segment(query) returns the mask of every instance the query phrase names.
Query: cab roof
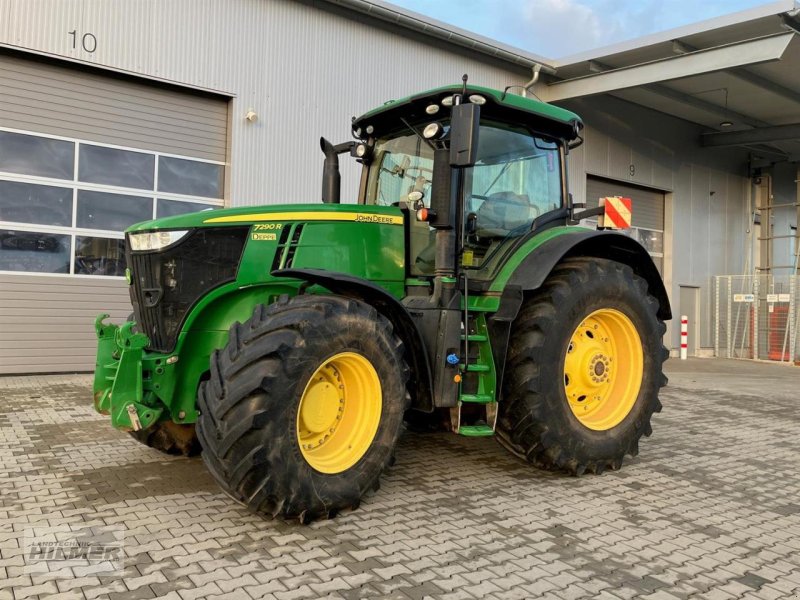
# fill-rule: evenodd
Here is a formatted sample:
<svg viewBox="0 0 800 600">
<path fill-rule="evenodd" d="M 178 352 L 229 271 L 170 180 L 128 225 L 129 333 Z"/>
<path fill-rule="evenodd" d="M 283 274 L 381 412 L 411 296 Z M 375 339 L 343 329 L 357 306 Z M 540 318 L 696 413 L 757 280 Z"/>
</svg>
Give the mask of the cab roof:
<svg viewBox="0 0 800 600">
<path fill-rule="evenodd" d="M 486 103 L 481 107 L 485 116 L 494 117 L 507 122 L 527 125 L 539 132 L 550 134 L 569 141 L 575 139 L 583 125 L 581 118 L 576 114 L 568 110 L 520 95 L 480 86 L 467 85 L 466 97 L 475 94 L 485 97 Z M 440 109 L 448 110 L 441 103 L 444 98 L 461 93 L 463 88 L 460 83 L 436 88 L 399 99 L 387 101 L 383 105 L 364 114 L 353 121 L 353 129 L 360 128 L 364 131 L 370 124 L 378 135 L 398 128 L 400 115 L 409 121 L 432 120 L 440 119 L 439 113 L 429 114 L 424 109 L 432 104 L 440 105 Z"/>
</svg>

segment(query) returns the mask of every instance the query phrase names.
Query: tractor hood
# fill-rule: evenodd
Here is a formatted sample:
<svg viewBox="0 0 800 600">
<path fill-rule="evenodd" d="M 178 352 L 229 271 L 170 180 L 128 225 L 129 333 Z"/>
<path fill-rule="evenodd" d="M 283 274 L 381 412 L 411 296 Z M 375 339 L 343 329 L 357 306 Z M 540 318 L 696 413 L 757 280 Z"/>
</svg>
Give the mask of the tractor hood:
<svg viewBox="0 0 800 600">
<path fill-rule="evenodd" d="M 319 221 L 343 221 L 399 225 L 403 223 L 402 212 L 397 207 L 370 206 L 348 204 L 287 204 L 277 205 L 252 206 L 218 210 L 209 210 L 137 223 L 127 229 L 127 233 L 164 230 L 189 229 L 204 227 L 239 226 L 262 222 Z"/>
</svg>

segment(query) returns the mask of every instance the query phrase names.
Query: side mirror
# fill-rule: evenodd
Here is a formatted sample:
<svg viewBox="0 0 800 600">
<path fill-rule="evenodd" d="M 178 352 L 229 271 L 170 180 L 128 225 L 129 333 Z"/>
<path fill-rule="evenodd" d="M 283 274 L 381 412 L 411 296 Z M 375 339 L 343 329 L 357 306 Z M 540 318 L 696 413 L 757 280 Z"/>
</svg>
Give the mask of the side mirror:
<svg viewBox="0 0 800 600">
<path fill-rule="evenodd" d="M 477 157 L 480 114 L 480 106 L 472 103 L 457 104 L 452 107 L 450 135 L 450 166 L 463 168 L 474 166 Z"/>
</svg>

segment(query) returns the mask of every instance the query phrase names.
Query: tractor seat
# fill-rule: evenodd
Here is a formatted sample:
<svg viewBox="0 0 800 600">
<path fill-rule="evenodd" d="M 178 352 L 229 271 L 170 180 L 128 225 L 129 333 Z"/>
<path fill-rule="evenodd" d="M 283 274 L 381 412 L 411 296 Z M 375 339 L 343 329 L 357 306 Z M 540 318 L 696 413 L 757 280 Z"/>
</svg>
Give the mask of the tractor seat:
<svg viewBox="0 0 800 600">
<path fill-rule="evenodd" d="M 476 234 L 480 237 L 504 237 L 510 232 L 532 222 L 534 216 L 528 195 L 520 195 L 506 190 L 489 195 L 476 212 L 477 220 L 477 227 Z"/>
</svg>

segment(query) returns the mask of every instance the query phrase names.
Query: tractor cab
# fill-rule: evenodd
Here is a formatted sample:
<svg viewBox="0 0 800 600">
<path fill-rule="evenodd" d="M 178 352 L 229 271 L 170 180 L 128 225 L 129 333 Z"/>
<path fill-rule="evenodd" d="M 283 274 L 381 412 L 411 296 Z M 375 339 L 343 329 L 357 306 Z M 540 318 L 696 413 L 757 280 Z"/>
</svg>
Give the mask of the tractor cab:
<svg viewBox="0 0 800 600">
<path fill-rule="evenodd" d="M 544 226 L 566 223 L 567 200 L 564 163 L 568 145 L 580 129 L 580 120 L 573 113 L 515 95 L 477 87 L 449 86 L 388 104 L 354 121 L 353 132 L 360 141 L 353 152 L 364 166 L 358 202 L 368 205 L 399 207 L 409 215 L 407 270 L 411 276 L 431 276 L 435 272 L 436 229 L 443 219 L 431 202 L 435 195 L 434 170 L 436 150 L 450 150 L 453 133 L 451 113 L 462 102 L 472 104 L 480 115 L 472 138 L 474 162 L 444 178 L 440 185 L 454 185 L 455 214 L 450 215 L 460 251 L 460 268 L 469 271 L 472 278 L 490 279 L 505 254 L 519 239 Z M 440 153 L 448 160 L 451 154 Z M 431 219 L 431 211 L 438 213 Z"/>
</svg>

